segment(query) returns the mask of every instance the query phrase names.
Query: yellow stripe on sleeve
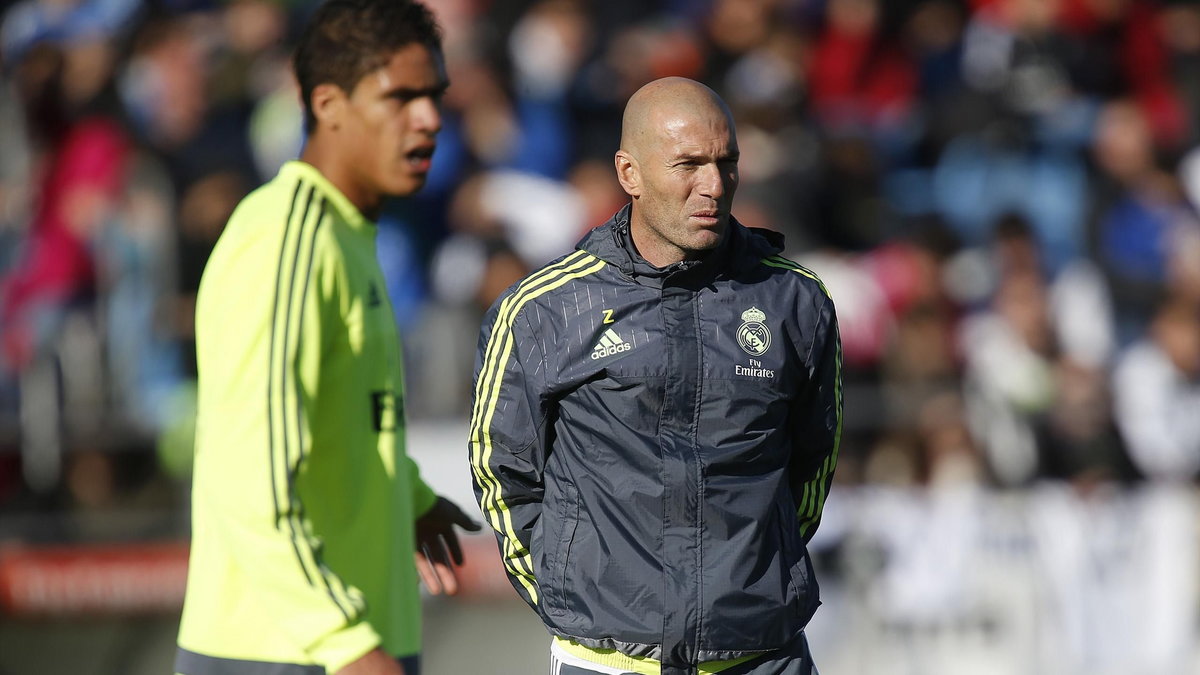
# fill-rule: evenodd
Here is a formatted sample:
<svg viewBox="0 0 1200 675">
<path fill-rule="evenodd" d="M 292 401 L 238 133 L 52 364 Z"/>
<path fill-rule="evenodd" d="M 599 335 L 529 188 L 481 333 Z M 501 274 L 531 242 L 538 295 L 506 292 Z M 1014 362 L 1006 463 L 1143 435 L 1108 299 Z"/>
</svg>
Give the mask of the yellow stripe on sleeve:
<svg viewBox="0 0 1200 675">
<path fill-rule="evenodd" d="M 833 450 L 823 463 L 821 469 L 816 476 L 805 484 L 801 501 L 797 513 L 801 521 L 801 534 L 806 537 L 809 531 L 816 523 L 823 509 L 827 494 L 829 478 L 836 466 L 839 451 L 843 425 L 843 407 L 842 376 L 843 357 L 841 345 L 838 339 L 835 363 L 835 400 L 837 421 L 835 430 Z M 761 261 L 764 265 L 793 271 L 815 281 L 829 300 L 833 300 L 827 288 L 817 275 L 797 263 L 781 256 L 772 256 Z"/>
<path fill-rule="evenodd" d="M 492 526 L 504 538 L 503 556 L 506 566 L 528 592 L 533 603 L 539 603 L 530 553 L 518 539 L 509 510 L 501 494 L 502 486 L 490 466 L 492 443 L 490 429 L 499 399 L 500 386 L 513 346 L 512 324 L 522 307 L 528 302 L 571 281 L 587 276 L 603 268 L 606 263 L 580 250 L 560 262 L 528 277 L 502 304 L 492 329 L 477 384 L 476 399 L 471 428 L 472 468 L 483 492 L 479 506 Z"/>
<path fill-rule="evenodd" d="M 484 505 L 493 502 L 492 494 L 500 488 L 493 474 L 482 470 L 478 459 L 482 454 L 482 439 L 480 426 L 483 420 L 483 412 L 491 395 L 492 388 L 499 383 L 495 379 L 494 365 L 502 340 L 496 339 L 498 331 L 501 335 L 512 325 L 509 318 L 513 313 L 513 306 L 540 283 L 569 271 L 575 271 L 588 263 L 584 259 L 589 257 L 584 251 L 576 251 L 558 263 L 535 273 L 523 281 L 511 295 L 503 301 L 494 324 L 478 379 L 469 438 L 473 447 L 472 454 L 472 468 L 482 489 L 481 509 L 497 532 L 505 533 L 505 548 L 503 557 L 506 567 L 517 577 L 532 576 L 532 567 L 517 570 L 517 560 L 525 552 L 516 548 L 519 543 L 508 537 L 507 532 L 516 528 L 504 528 L 505 518 L 488 511 Z"/>
</svg>

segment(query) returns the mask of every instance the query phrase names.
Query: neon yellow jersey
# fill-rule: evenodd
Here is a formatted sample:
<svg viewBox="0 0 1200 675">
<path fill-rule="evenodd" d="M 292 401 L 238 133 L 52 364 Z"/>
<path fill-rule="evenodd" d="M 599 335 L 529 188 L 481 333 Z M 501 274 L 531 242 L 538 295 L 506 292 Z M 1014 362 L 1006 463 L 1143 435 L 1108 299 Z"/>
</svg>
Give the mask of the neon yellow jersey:
<svg viewBox="0 0 1200 675">
<path fill-rule="evenodd" d="M 234 212 L 205 269 L 197 299 L 196 336 L 199 377 L 199 411 L 193 491 L 193 535 L 187 591 L 179 638 L 179 673 L 206 675 L 243 661 L 322 666 L 332 673 L 378 645 L 397 657 L 420 651 L 419 595 L 414 560 L 414 517 L 431 507 L 436 498 L 405 453 L 403 382 L 398 336 L 375 251 L 376 228 L 312 166 L 292 161 L 270 182 L 246 197 Z"/>
</svg>

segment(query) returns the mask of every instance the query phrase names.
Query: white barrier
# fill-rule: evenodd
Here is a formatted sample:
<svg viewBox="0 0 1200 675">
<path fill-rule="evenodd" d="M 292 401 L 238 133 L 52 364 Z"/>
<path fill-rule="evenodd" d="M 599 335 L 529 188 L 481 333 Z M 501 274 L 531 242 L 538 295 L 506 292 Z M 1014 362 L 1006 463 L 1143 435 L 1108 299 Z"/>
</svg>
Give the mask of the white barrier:
<svg viewBox="0 0 1200 675">
<path fill-rule="evenodd" d="M 827 519 L 813 544 L 814 549 L 842 546 L 838 569 L 825 571 L 828 600 L 810 628 L 810 640 L 825 649 L 824 672 L 839 674 L 937 675 L 941 674 L 1182 675 L 1200 673 L 1197 645 L 1200 501 L 1192 488 L 1150 485 L 1128 490 L 1101 488 L 1083 494 L 1059 483 L 1003 494 L 970 486 L 927 491 L 860 488 L 834 490 L 826 506 Z"/>
</svg>

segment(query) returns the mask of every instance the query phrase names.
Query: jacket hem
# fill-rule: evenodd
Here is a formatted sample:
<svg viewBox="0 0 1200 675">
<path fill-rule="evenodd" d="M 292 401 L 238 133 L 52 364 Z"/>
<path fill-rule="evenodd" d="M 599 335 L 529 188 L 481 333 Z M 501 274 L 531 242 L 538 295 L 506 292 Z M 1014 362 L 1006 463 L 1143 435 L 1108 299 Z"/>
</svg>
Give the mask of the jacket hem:
<svg viewBox="0 0 1200 675">
<path fill-rule="evenodd" d="M 574 635 L 558 630 L 550 629 L 551 634 L 563 639 L 570 640 L 589 648 L 615 650 L 630 657 L 642 657 L 662 661 L 663 650 L 661 645 L 655 645 L 621 641 L 613 638 L 590 638 Z M 737 660 L 772 653 L 789 645 L 805 632 L 802 626 L 785 641 L 778 645 L 751 649 L 700 649 L 697 653 L 697 664 L 704 663 Z"/>
</svg>

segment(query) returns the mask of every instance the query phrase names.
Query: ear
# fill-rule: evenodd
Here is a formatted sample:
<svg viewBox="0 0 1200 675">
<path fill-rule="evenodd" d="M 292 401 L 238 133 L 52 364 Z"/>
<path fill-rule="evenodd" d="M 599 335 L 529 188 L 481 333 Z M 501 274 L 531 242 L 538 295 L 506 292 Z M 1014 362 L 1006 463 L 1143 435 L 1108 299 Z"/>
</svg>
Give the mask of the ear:
<svg viewBox="0 0 1200 675">
<path fill-rule="evenodd" d="M 317 129 L 324 128 L 335 132 L 341 125 L 347 101 L 346 95 L 340 87 L 331 83 L 321 83 L 314 88 L 311 95 L 311 103 L 313 114 L 317 121 Z"/>
<path fill-rule="evenodd" d="M 614 160 L 617 177 L 624 191 L 630 196 L 635 198 L 641 195 L 641 183 L 640 168 L 634 158 L 624 150 L 619 150 L 616 154 Z"/>
</svg>

